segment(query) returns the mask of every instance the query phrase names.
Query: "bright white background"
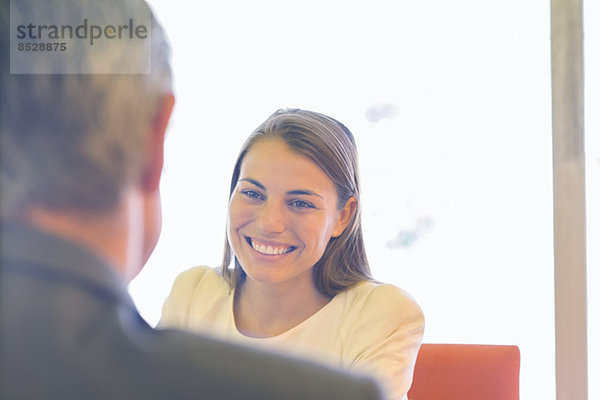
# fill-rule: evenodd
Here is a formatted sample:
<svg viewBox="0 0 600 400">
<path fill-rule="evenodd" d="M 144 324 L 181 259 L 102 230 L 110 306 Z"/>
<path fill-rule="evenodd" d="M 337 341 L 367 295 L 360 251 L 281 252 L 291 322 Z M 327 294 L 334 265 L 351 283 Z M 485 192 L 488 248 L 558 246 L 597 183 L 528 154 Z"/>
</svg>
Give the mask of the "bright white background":
<svg viewBox="0 0 600 400">
<path fill-rule="evenodd" d="M 145 318 L 153 325 L 158 321 L 162 304 L 177 273 L 195 265 L 219 265 L 222 252 L 230 175 L 242 140 L 278 107 L 300 107 L 328 114 L 345 123 L 355 134 L 359 151 L 364 196 L 363 219 L 368 254 L 375 277 L 406 289 L 419 301 L 427 317 L 425 342 L 517 344 L 521 351 L 521 395 L 523 399 L 554 399 L 554 349 L 550 28 L 550 2 L 458 0 L 452 1 L 273 1 L 185 2 L 181 0 L 151 0 L 172 41 L 177 102 L 166 145 L 166 164 L 162 183 L 164 218 L 163 235 L 145 270 L 130 284 L 130 291 Z M 600 152 L 597 136 L 599 121 L 590 110 L 598 109 L 598 91 L 588 90 L 587 107 L 589 204 L 589 266 L 598 265 L 599 256 L 592 243 L 598 239 Z M 588 72 L 600 66 L 589 39 L 593 35 L 598 49 L 598 29 L 590 21 L 600 21 L 598 4 L 586 5 L 588 83 L 598 88 L 598 76 Z M 598 272 L 590 268 L 590 316 L 598 312 Z M 590 366 L 598 370 L 598 345 L 590 341 Z M 590 337 L 598 336 L 598 318 L 590 318 Z"/>
</svg>

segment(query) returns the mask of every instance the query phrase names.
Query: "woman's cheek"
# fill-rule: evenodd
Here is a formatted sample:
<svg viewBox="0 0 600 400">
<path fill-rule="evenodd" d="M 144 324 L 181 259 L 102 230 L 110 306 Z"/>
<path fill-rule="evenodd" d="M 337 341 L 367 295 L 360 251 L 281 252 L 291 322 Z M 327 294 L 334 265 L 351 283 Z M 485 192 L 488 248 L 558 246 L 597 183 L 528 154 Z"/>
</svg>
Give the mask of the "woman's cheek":
<svg viewBox="0 0 600 400">
<path fill-rule="evenodd" d="M 254 214 L 253 207 L 245 202 L 239 195 L 234 195 L 230 203 L 229 210 L 229 224 L 231 229 L 236 229 L 252 220 L 252 215 Z"/>
</svg>

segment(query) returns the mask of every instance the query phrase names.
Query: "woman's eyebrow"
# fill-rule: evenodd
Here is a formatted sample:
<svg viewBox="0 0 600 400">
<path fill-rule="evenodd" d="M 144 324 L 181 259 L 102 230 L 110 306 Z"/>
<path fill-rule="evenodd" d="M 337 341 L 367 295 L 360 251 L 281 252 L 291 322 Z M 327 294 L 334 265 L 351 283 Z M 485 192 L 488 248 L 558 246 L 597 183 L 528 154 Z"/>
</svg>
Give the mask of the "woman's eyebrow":
<svg viewBox="0 0 600 400">
<path fill-rule="evenodd" d="M 316 196 L 322 198 L 324 197 L 311 190 L 293 190 L 291 191 L 285 192 L 289 195 L 303 195 Z"/>
<path fill-rule="evenodd" d="M 324 199 L 324 197 L 313 191 L 308 189 L 298 189 L 296 190 L 287 191 L 286 194 L 289 195 L 301 195 L 316 196 L 321 198 Z M 244 181 L 248 182 L 252 184 L 265 191 L 266 191 L 266 187 L 262 184 L 254 179 L 250 178 L 243 178 L 238 180 L 240 181 L 238 182 Z"/>
<path fill-rule="evenodd" d="M 242 181 L 246 181 L 256 186 L 265 191 L 266 191 L 266 187 L 257 181 L 251 178 L 243 178 L 238 180 L 241 182 Z"/>
</svg>

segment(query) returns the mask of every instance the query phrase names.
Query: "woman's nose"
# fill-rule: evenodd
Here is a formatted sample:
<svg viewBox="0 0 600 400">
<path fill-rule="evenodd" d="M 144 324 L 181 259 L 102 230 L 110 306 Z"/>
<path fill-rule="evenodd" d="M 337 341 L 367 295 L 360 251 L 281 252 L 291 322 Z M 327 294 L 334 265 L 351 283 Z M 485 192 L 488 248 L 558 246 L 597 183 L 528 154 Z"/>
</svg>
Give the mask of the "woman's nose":
<svg viewBox="0 0 600 400">
<path fill-rule="evenodd" d="M 285 227 L 285 210 L 280 206 L 271 201 L 266 201 L 258 214 L 257 225 L 260 230 L 264 233 L 268 234 L 273 233 L 280 233 L 284 231 Z"/>
</svg>

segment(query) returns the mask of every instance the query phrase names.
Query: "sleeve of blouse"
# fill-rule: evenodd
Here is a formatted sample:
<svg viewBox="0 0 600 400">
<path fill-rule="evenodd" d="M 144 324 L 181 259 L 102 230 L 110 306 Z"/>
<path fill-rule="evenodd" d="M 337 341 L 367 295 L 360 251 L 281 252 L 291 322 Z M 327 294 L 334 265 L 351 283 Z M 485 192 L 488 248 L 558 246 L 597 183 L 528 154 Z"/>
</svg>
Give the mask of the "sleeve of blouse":
<svg viewBox="0 0 600 400">
<path fill-rule="evenodd" d="M 405 399 L 411 384 L 416 358 L 424 334 L 424 316 L 420 307 L 407 293 L 392 285 L 377 285 L 369 294 L 365 300 L 350 331 L 347 344 L 352 350 L 354 359 L 351 368 L 374 374 L 381 382 L 389 399 Z"/>
<path fill-rule="evenodd" d="M 207 267 L 196 267 L 185 271 L 178 275 L 174 282 L 173 286 L 170 293 L 166 299 L 163 305 L 161 318 L 157 326 L 159 328 L 175 328 L 184 329 L 188 328 L 190 308 L 193 298 L 193 294 L 195 289 L 204 276 L 208 269 Z"/>
</svg>

